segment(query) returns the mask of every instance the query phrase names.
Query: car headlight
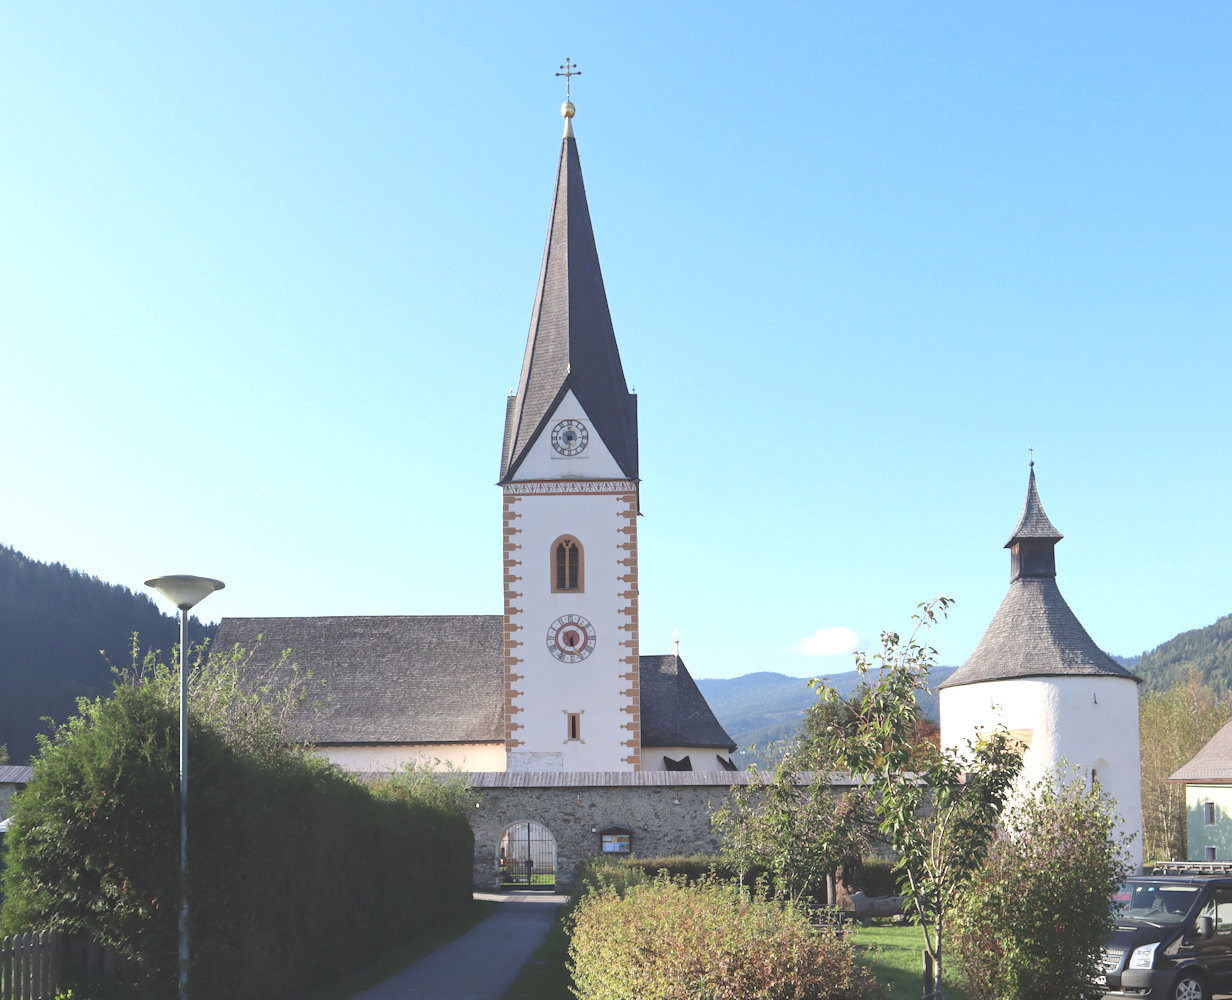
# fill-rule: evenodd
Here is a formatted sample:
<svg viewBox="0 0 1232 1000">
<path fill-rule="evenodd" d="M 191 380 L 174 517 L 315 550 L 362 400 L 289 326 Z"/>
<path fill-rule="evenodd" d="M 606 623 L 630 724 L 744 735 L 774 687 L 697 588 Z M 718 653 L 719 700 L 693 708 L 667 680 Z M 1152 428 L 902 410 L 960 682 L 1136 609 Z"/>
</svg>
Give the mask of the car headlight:
<svg viewBox="0 0 1232 1000">
<path fill-rule="evenodd" d="M 1158 942 L 1136 948 L 1133 952 L 1127 967 L 1133 969 L 1148 969 L 1152 968 L 1154 955 L 1158 946 Z"/>
</svg>

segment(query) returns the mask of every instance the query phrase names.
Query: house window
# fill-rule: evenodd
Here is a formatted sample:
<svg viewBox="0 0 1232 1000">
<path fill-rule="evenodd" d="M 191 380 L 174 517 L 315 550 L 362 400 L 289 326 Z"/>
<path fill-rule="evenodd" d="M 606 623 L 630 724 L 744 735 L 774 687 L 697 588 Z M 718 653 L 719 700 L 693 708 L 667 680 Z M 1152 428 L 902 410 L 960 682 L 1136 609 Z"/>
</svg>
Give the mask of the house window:
<svg viewBox="0 0 1232 1000">
<path fill-rule="evenodd" d="M 603 853 L 624 854 L 631 854 L 631 831 L 626 829 L 613 827 L 602 831 L 600 835 L 601 841 L 601 849 Z"/>
<path fill-rule="evenodd" d="M 1216 847 L 1212 846 L 1206 846 L 1204 850 L 1204 860 L 1210 862 L 1217 861 L 1216 853 Z"/>
<path fill-rule="evenodd" d="M 562 536 L 553 543 L 551 576 L 553 592 L 581 592 L 583 588 L 583 563 L 581 546 L 573 536 Z"/>
<path fill-rule="evenodd" d="M 567 731 L 566 742 L 573 741 L 582 742 L 580 734 L 580 726 L 581 712 L 577 713 L 566 713 L 567 719 Z"/>
<path fill-rule="evenodd" d="M 1204 802 L 1204 824 L 1212 827 L 1215 823 L 1215 802 L 1208 800 Z"/>
</svg>

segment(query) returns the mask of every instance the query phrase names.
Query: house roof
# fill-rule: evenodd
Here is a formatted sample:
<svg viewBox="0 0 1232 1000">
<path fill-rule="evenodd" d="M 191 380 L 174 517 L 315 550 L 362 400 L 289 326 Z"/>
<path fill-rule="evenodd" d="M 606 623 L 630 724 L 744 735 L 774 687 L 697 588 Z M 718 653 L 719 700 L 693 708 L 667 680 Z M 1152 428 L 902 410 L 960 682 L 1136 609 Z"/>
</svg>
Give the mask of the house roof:
<svg viewBox="0 0 1232 1000">
<path fill-rule="evenodd" d="M 0 765 L 0 785 L 8 785 L 12 784 L 21 785 L 28 784 L 33 775 L 33 767 L 21 765 Z"/>
<path fill-rule="evenodd" d="M 292 662 L 307 679 L 304 699 L 292 712 L 292 730 L 317 744 L 354 745 L 503 742 L 503 617 L 498 615 L 453 616 L 351 616 L 279 618 L 223 618 L 213 646 L 223 652 L 237 645 L 249 652 L 248 671 L 254 685 L 270 679 L 282 687 L 292 682 Z M 680 659 L 671 655 L 640 657 L 643 746 L 702 746 L 733 751 L 736 745 L 721 726 Z"/>
<path fill-rule="evenodd" d="M 1055 542 L 1065 537 L 1054 527 L 1044 511 L 1038 493 L 1033 461 L 1030 471 L 1027 495 L 1022 513 L 1011 537 L 1004 547 L 1011 548 L 1016 541 L 1027 538 L 1051 540 Z"/>
<path fill-rule="evenodd" d="M 1015 580 L 972 656 L 939 686 L 938 690 L 979 682 L 1038 676 L 1104 676 L 1139 680 L 1097 646 L 1068 605 L 1052 577 L 1024 577 Z"/>
<path fill-rule="evenodd" d="M 709 747 L 734 752 L 736 745 L 717 719 L 679 656 L 667 654 L 640 656 L 640 687 L 642 742 L 643 748 L 683 746 Z"/>
<path fill-rule="evenodd" d="M 1232 721 L 1229 721 L 1185 764 L 1171 775 L 1168 780 L 1201 783 L 1232 783 Z"/>
<path fill-rule="evenodd" d="M 576 144 L 569 127 L 562 142 L 549 228 L 517 394 L 508 401 L 500 483 L 510 481 L 562 398 L 572 390 L 610 453 L 628 479 L 638 478 L 636 397 L 628 392 L 605 293 Z"/>
</svg>

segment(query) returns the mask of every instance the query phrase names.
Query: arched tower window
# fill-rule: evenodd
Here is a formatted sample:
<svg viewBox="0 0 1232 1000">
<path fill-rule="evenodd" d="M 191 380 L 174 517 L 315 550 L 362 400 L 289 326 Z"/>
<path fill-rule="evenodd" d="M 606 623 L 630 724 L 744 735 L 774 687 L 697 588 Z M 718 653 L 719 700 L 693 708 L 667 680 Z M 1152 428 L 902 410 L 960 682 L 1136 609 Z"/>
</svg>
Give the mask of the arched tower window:
<svg viewBox="0 0 1232 1000">
<path fill-rule="evenodd" d="M 583 592 L 583 566 L 582 547 L 575 537 L 565 535 L 557 539 L 552 545 L 551 566 L 552 592 Z"/>
</svg>

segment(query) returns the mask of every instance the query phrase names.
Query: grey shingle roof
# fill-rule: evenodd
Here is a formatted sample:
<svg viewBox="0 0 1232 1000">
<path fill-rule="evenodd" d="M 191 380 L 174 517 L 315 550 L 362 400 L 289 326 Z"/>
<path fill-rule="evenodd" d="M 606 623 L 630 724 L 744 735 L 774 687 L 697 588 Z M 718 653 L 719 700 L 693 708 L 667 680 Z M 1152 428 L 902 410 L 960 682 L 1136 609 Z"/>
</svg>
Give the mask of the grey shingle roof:
<svg viewBox="0 0 1232 1000">
<path fill-rule="evenodd" d="M 1050 577 L 1023 577 L 1014 582 L 972 656 L 938 687 L 942 689 L 978 682 L 1037 676 L 1083 676 L 1094 675 L 1138 679 L 1097 646 L 1066 603 L 1054 579 Z"/>
<path fill-rule="evenodd" d="M 276 618 L 224 618 L 219 625 L 214 647 L 225 651 L 237 644 L 254 652 L 250 665 L 261 674 L 276 664 L 283 650 L 290 649 L 293 660 L 324 686 L 311 688 L 329 700 L 328 706 L 318 719 L 308 703 L 295 715 L 301 733 L 322 744 L 364 744 L 501 741 L 503 737 L 503 641 L 501 616 L 356 616 Z M 303 732 L 312 723 L 312 733 Z"/>
<path fill-rule="evenodd" d="M 1011 548 L 1016 540 L 1027 538 L 1060 540 L 1064 537 L 1052 524 L 1043 509 L 1037 489 L 1033 462 L 1029 477 L 1028 491 L 1023 510 L 1018 523 L 1010 539 L 1004 547 Z"/>
<path fill-rule="evenodd" d="M 642 747 L 669 747 L 678 746 L 720 748 L 732 753 L 737 746 L 718 721 L 681 659 L 674 654 L 662 655 L 645 655 L 640 657 L 640 682 Z"/>
<path fill-rule="evenodd" d="M 1232 721 L 1228 721 L 1189 761 L 1170 776 L 1168 780 L 1206 783 L 1232 783 Z"/>
<path fill-rule="evenodd" d="M 508 403 L 500 482 L 511 479 L 556 406 L 569 388 L 573 390 L 602 440 L 628 479 L 638 478 L 636 397 L 628 392 L 610 316 L 588 208 L 575 138 L 567 134 L 562 143 L 551 218 L 517 395 Z"/>
<path fill-rule="evenodd" d="M 324 711 L 316 711 L 307 700 L 294 715 L 293 724 L 316 743 L 357 745 L 496 742 L 503 741 L 503 617 L 495 615 L 454 616 L 356 616 L 277 618 L 224 618 L 219 625 L 214 648 L 228 651 L 236 644 L 251 652 L 250 668 L 256 681 L 276 670 L 283 650 L 291 649 L 291 659 L 304 671 L 311 671 L 314 695 L 329 699 Z M 692 746 L 736 749 L 680 660 L 671 655 L 640 657 L 643 744 L 650 746 Z"/>
</svg>

